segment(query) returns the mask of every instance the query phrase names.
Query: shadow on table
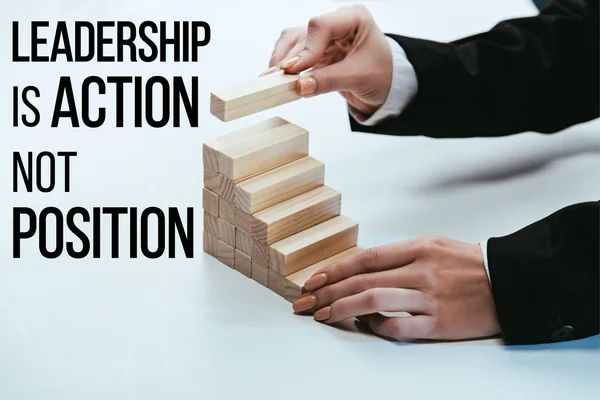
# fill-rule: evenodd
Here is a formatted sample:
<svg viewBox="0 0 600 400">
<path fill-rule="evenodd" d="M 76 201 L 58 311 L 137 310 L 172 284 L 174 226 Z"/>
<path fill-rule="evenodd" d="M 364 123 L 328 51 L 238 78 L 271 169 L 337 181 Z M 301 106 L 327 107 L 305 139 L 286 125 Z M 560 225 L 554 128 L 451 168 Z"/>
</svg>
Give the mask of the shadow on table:
<svg viewBox="0 0 600 400">
<path fill-rule="evenodd" d="M 426 193 L 432 193 L 450 190 L 459 189 L 464 186 L 479 184 L 492 183 L 516 178 L 535 173 L 548 167 L 554 162 L 587 154 L 600 154 L 600 143 L 591 143 L 587 141 L 582 142 L 575 142 L 567 148 L 558 148 L 548 152 L 544 153 L 533 154 L 531 158 L 507 162 L 500 164 L 491 165 L 485 168 L 478 168 L 463 173 L 459 173 L 454 176 L 448 176 L 436 181 L 428 183 L 419 189 Z"/>
</svg>

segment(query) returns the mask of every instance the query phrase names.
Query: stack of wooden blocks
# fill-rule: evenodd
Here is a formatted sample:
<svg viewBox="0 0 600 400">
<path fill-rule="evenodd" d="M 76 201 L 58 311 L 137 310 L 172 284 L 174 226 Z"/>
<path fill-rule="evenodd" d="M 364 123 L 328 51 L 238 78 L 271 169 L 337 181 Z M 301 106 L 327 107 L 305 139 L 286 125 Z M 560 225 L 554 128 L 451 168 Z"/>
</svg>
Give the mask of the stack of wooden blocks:
<svg viewBox="0 0 600 400">
<path fill-rule="evenodd" d="M 203 144 L 204 184 L 203 194 L 204 228 L 203 248 L 205 252 L 290 301 L 297 299 L 306 280 L 315 272 L 330 263 L 360 250 L 357 246 L 358 224 L 348 217 L 341 215 L 341 193 L 325 185 L 325 164 L 309 156 L 309 135 L 306 130 L 281 118 L 272 118 L 262 122 L 217 138 Z M 260 78 L 211 94 L 211 113 L 224 121 L 228 121 L 297 99 L 295 83 L 299 77 L 280 74 Z"/>
</svg>

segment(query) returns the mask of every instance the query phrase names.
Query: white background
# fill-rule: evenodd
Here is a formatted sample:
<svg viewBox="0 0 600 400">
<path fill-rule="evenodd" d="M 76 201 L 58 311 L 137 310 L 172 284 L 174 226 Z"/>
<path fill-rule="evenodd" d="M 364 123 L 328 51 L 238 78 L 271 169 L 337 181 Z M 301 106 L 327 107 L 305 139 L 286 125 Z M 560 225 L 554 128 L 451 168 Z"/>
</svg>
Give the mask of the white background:
<svg viewBox="0 0 600 400">
<path fill-rule="evenodd" d="M 555 345 L 504 347 L 494 340 L 453 344 L 397 344 L 359 333 L 348 323 L 337 330 L 291 314 L 290 304 L 266 289 L 204 255 L 201 250 L 202 141 L 278 114 L 311 131 L 311 155 L 326 164 L 326 183 L 343 193 L 343 213 L 360 222 L 360 245 L 369 246 L 422 235 L 441 235 L 468 242 L 508 234 L 571 203 L 599 199 L 600 141 L 598 122 L 579 125 L 557 135 L 524 134 L 506 138 L 449 140 L 387 137 L 350 132 L 344 103 L 337 94 L 291 103 L 269 111 L 226 124 L 209 115 L 209 91 L 256 75 L 266 68 L 272 47 L 282 28 L 306 23 L 309 17 L 333 10 L 345 2 L 309 1 L 75 1 L 2 1 L 1 29 L 0 144 L 0 399 L 60 399 L 369 398 L 591 398 L 600 393 L 599 337 Z M 38 210 L 51 204 L 65 210 L 75 206 L 195 207 L 196 258 L 128 259 L 125 246 L 120 259 L 101 258 L 44 260 L 34 239 L 23 244 L 23 258 L 12 259 L 12 207 L 28 206 Z M 45 20 L 206 20 L 214 34 L 199 63 L 11 64 L 11 21 Z M 88 75 L 199 76 L 201 113 L 199 129 L 114 129 L 113 96 L 94 101 L 109 108 L 107 124 L 98 129 L 49 128 L 58 77 L 69 74 L 76 84 Z M 502 19 L 535 14 L 534 6 L 527 0 L 408 0 L 366 2 L 384 31 L 445 41 L 486 30 Z M 72 166 L 72 192 L 12 193 L 12 151 L 78 151 Z M 37 85 L 43 96 L 37 102 L 43 117 L 39 127 L 12 129 L 11 86 Z"/>
</svg>

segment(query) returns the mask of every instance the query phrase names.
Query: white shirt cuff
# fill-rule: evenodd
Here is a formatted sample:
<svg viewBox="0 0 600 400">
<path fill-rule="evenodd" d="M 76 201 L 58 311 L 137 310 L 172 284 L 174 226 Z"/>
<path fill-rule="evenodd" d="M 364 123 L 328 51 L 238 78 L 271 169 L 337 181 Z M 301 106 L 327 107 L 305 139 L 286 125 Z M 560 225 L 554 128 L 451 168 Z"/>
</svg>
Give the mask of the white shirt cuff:
<svg viewBox="0 0 600 400">
<path fill-rule="evenodd" d="M 399 116 L 417 93 L 418 87 L 417 77 L 414 69 L 412 65 L 409 61 L 404 50 L 396 41 L 389 37 L 385 37 L 387 38 L 392 56 L 393 70 L 392 80 L 389 94 L 383 105 L 373 114 L 368 118 L 349 107 L 349 113 L 356 121 L 363 125 L 368 126 L 376 125 L 386 119 Z"/>
<path fill-rule="evenodd" d="M 487 243 L 487 239 L 483 241 L 478 242 L 482 253 L 485 269 L 491 286 L 491 279 L 489 271 L 489 267 L 487 255 Z"/>
</svg>

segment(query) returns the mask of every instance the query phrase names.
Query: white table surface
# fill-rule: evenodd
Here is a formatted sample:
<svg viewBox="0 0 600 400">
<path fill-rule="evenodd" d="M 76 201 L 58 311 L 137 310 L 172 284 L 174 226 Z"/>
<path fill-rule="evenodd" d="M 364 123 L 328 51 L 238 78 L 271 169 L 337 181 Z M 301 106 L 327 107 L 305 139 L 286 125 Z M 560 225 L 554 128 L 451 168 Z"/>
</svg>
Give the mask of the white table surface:
<svg viewBox="0 0 600 400">
<path fill-rule="evenodd" d="M 598 122 L 584 124 L 555 135 L 524 134 L 500 139 L 435 140 L 424 138 L 403 138 L 351 133 L 342 98 L 335 94 L 300 101 L 224 125 L 208 113 L 208 91 L 256 75 L 266 67 L 272 45 L 282 28 L 306 22 L 309 17 L 337 8 L 345 2 L 309 1 L 89 1 L 3 1 L 0 116 L 4 128 L 0 140 L 0 348 L 0 399 L 179 399 L 436 398 L 587 399 L 600 395 L 600 337 L 552 345 L 505 347 L 496 340 L 457 343 L 411 344 L 393 343 L 360 333 L 349 323 L 337 329 L 291 314 L 291 305 L 268 290 L 201 253 L 202 141 L 278 114 L 311 131 L 311 154 L 326 164 L 326 183 L 343 193 L 343 212 L 361 223 L 360 245 L 369 246 L 432 233 L 470 242 L 509 233 L 571 203 L 600 199 L 600 139 Z M 196 207 L 195 220 L 197 239 L 195 258 L 121 259 L 47 260 L 40 256 L 35 241 L 23 244 L 23 259 L 12 259 L 12 207 L 22 205 L 39 209 L 53 204 L 65 210 L 73 206 Z M 204 20 L 212 24 L 213 38 L 198 64 L 10 64 L 10 20 L 70 20 Z M 201 128 L 116 130 L 112 122 L 97 130 L 48 127 L 58 76 L 71 75 L 76 83 L 89 75 L 196 75 L 200 77 Z M 449 40 L 488 29 L 501 19 L 535 14 L 534 6 L 526 0 L 485 0 L 366 1 L 383 30 L 438 40 Z M 76 150 L 71 193 L 12 193 L 12 151 Z M 44 112 L 41 127 L 12 129 L 10 86 L 36 84 L 44 94 L 39 103 Z M 97 104 L 111 105 L 112 98 Z"/>
</svg>

